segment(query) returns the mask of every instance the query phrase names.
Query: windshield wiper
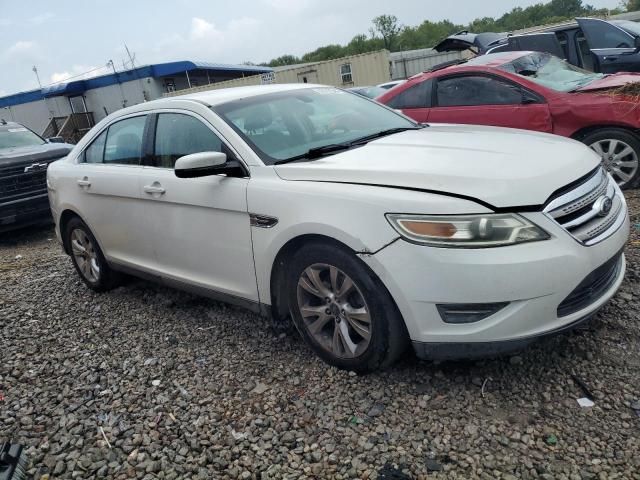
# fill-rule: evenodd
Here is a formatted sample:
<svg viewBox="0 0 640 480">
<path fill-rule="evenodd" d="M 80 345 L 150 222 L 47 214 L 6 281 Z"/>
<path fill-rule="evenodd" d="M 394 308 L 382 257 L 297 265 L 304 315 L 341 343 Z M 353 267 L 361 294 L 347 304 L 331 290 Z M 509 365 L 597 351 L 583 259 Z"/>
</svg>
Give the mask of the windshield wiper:
<svg viewBox="0 0 640 480">
<path fill-rule="evenodd" d="M 328 154 L 348 149 L 352 147 L 351 143 L 341 143 L 339 144 L 331 144 L 319 147 L 311 148 L 305 153 L 281 160 L 275 162 L 274 165 L 278 165 L 293 162 L 297 160 L 304 159 L 316 159 Z"/>
<path fill-rule="evenodd" d="M 399 127 L 388 129 L 357 139 L 353 140 L 350 144 L 351 146 L 363 144 L 378 138 L 405 131 L 412 130 L 419 130 L 427 127 L 427 124 L 420 125 L 409 127 Z"/>
<path fill-rule="evenodd" d="M 399 127 L 388 129 L 363 137 L 354 140 L 346 143 L 331 144 L 319 147 L 311 148 L 305 153 L 281 160 L 275 162 L 274 165 L 279 165 L 288 163 L 303 159 L 308 159 L 310 160 L 322 157 L 322 156 L 340 151 L 347 150 L 355 146 L 359 146 L 368 143 L 369 141 L 396 133 L 409 130 L 418 130 L 424 128 L 429 125 L 425 125 L 406 127 Z"/>
</svg>

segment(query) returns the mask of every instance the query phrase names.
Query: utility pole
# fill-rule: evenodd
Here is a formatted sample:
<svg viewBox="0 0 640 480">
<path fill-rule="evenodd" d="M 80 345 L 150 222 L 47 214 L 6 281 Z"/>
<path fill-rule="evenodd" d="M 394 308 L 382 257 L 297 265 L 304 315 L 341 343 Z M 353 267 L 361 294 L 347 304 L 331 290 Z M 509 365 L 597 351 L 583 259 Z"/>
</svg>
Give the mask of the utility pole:
<svg viewBox="0 0 640 480">
<path fill-rule="evenodd" d="M 132 55 L 126 44 L 124 44 L 125 48 L 131 64 L 131 68 L 133 69 L 137 68 L 135 66 L 134 60 L 135 62 L 135 52 L 132 57 Z"/>
<path fill-rule="evenodd" d="M 123 108 L 127 106 L 127 101 L 125 97 L 124 91 L 116 70 L 115 67 L 113 60 L 109 60 L 107 63 L 107 67 L 110 66 L 113 70 L 116 81 L 118 83 L 121 94 L 122 100 L 122 104 Z"/>
<path fill-rule="evenodd" d="M 42 89 L 42 85 L 39 76 L 38 71 L 36 66 L 34 65 L 32 69 L 32 70 L 35 74 L 38 82 L 39 88 Z"/>
</svg>

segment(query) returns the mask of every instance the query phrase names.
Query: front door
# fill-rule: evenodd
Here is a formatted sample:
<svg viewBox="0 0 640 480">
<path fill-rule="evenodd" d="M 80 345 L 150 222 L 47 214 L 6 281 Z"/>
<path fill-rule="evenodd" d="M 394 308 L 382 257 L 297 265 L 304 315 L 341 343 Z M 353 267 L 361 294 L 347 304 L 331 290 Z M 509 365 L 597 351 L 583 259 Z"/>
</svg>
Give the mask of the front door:
<svg viewBox="0 0 640 480">
<path fill-rule="evenodd" d="M 142 193 L 146 200 L 144 223 L 155 251 L 157 270 L 162 277 L 257 302 L 258 297 L 246 195 L 248 178 L 236 178 L 219 175 L 195 178 L 179 178 L 175 176 L 174 166 L 177 159 L 188 154 L 209 151 L 225 152 L 229 157 L 234 155 L 206 120 L 194 113 L 187 112 L 168 111 L 157 115 L 153 145 L 153 166 L 145 167 L 142 177 Z"/>
<path fill-rule="evenodd" d="M 596 63 L 593 70 L 603 73 L 632 72 L 640 72 L 640 54 L 635 47 L 635 38 L 629 33 L 615 25 L 600 19 L 584 18 L 578 21 L 588 45 L 589 50 L 593 54 Z"/>
<path fill-rule="evenodd" d="M 519 86 L 488 75 L 467 74 L 439 77 L 436 85 L 435 106 L 429 110 L 428 122 L 456 123 L 497 126 L 515 128 L 545 132 L 552 132 L 552 120 L 548 106 L 543 99 Z"/>
<path fill-rule="evenodd" d="M 142 142 L 144 137 L 147 115 L 137 115 L 114 122 L 93 140 L 81 155 L 80 162 L 76 171 L 75 186 L 78 197 L 73 203 L 78 206 L 81 217 L 89 223 L 89 227 L 96 237 L 108 260 L 127 265 L 137 265 L 148 268 L 153 261 L 153 252 L 140 224 L 144 214 L 139 182 L 143 168 L 141 164 Z"/>
</svg>

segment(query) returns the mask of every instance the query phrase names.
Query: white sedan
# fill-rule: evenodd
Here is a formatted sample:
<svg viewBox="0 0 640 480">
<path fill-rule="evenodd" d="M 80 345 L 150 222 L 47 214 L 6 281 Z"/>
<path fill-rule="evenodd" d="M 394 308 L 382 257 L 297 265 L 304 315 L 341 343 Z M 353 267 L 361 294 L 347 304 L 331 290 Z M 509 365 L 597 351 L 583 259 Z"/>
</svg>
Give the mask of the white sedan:
<svg viewBox="0 0 640 480">
<path fill-rule="evenodd" d="M 393 363 L 410 343 L 422 358 L 455 358 L 492 355 L 519 348 L 542 336 L 561 331 L 589 318 L 612 297 L 622 282 L 626 265 L 622 251 L 628 236 L 629 222 L 625 200 L 614 181 L 601 169 L 599 156 L 580 143 L 550 135 L 498 128 L 446 125 L 422 126 L 382 105 L 339 89 L 304 84 L 247 87 L 219 90 L 152 101 L 115 112 L 93 128 L 64 160 L 53 163 L 48 170 L 48 187 L 57 233 L 84 283 L 98 292 L 115 287 L 124 272 L 245 306 L 263 314 L 291 318 L 310 347 L 327 362 L 341 368 L 367 372 Z"/>
</svg>

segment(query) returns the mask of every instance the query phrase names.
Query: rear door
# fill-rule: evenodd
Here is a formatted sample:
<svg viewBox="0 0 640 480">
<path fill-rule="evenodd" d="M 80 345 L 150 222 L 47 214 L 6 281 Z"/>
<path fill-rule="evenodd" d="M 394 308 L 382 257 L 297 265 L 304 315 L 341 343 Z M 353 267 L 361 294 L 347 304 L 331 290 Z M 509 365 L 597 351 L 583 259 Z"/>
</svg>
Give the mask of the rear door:
<svg viewBox="0 0 640 480">
<path fill-rule="evenodd" d="M 164 278 L 223 293 L 234 297 L 256 301 L 258 298 L 252 247 L 249 215 L 247 209 L 246 191 L 249 179 L 218 175 L 195 178 L 179 178 L 175 175 L 174 166 L 177 159 L 185 155 L 208 151 L 226 152 L 228 159 L 236 159 L 237 155 L 208 121 L 196 113 L 184 110 L 164 110 L 154 115 L 152 122 L 152 166 L 145 167 L 142 177 L 142 194 L 146 200 L 145 221 L 156 256 L 156 271 Z"/>
<path fill-rule="evenodd" d="M 142 170 L 142 148 L 147 118 L 147 114 L 135 114 L 112 123 L 99 134 L 80 155 L 78 166 L 74 170 L 73 203 L 98 240 L 107 258 L 122 264 L 146 265 L 153 261 L 153 254 L 141 223 L 143 216 L 143 207 L 139 185 L 139 181 Z"/>
<path fill-rule="evenodd" d="M 456 123 L 499 126 L 547 132 L 552 132 L 552 121 L 548 106 L 543 98 L 510 81 L 490 75 L 474 73 L 440 76 L 433 87 L 433 104 L 428 117 L 429 122 Z"/>
<path fill-rule="evenodd" d="M 593 70 L 604 73 L 614 73 L 624 71 L 636 72 L 640 71 L 640 54 L 635 47 L 635 37 L 628 32 L 611 23 L 599 19 L 589 18 L 577 19 L 587 43 L 589 50 L 593 55 L 595 64 Z"/>
</svg>

